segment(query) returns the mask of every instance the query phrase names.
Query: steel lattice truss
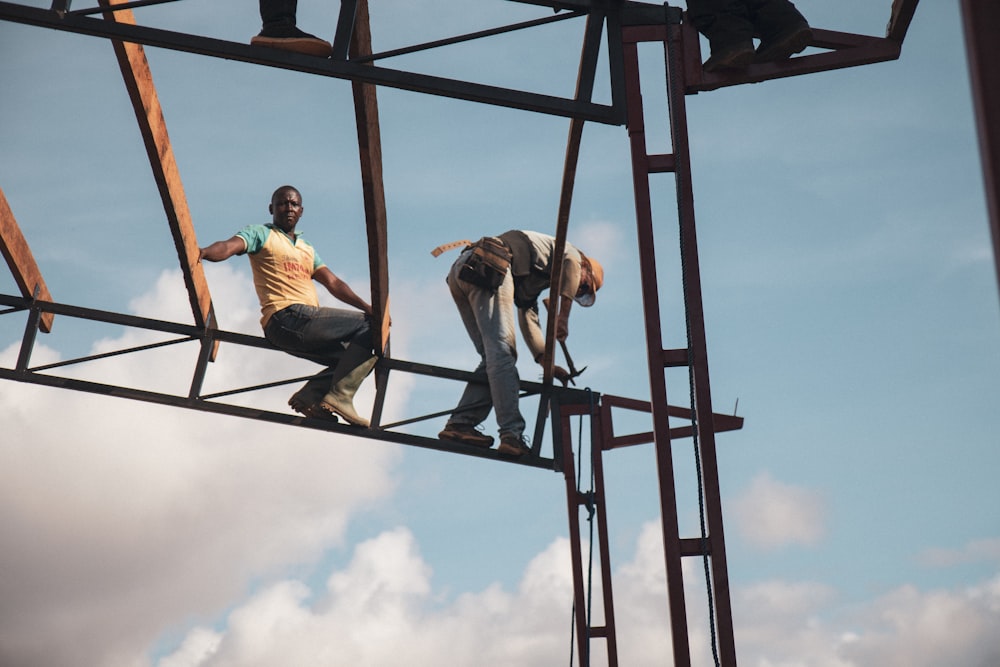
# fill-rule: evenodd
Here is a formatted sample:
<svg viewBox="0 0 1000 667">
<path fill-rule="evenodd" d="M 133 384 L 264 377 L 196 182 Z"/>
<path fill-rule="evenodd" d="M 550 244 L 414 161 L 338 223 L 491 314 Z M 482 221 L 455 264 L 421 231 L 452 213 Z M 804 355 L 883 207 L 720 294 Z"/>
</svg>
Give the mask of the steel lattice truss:
<svg viewBox="0 0 1000 667">
<path fill-rule="evenodd" d="M 138 25 L 131 10 L 177 0 L 98 0 L 98 6 L 73 8 L 70 0 L 54 0 L 49 10 L 0 1 L 0 20 L 110 39 L 137 117 L 189 296 L 194 324 L 162 321 L 59 303 L 50 292 L 1 190 L 0 195 L 0 245 L 21 294 L 0 296 L 0 315 L 25 317 L 24 335 L 15 368 L 0 368 L 0 379 L 39 384 L 333 432 L 492 459 L 496 452 L 447 443 L 402 432 L 401 426 L 448 413 L 421 415 L 392 424 L 381 424 L 382 407 L 394 373 L 412 373 L 461 382 L 484 380 L 469 372 L 396 359 L 389 356 L 389 265 L 376 88 L 382 86 L 568 118 L 570 125 L 556 227 L 556 268 L 564 250 L 583 123 L 627 125 L 632 146 L 640 263 L 653 254 L 648 176 L 669 171 L 676 176 L 685 290 L 685 317 L 690 324 L 687 349 L 662 349 L 655 266 L 642 277 L 651 392 L 650 402 L 553 386 L 555 317 L 549 317 L 543 381 L 522 383 L 522 394 L 540 397 L 531 454 L 517 464 L 563 471 L 566 480 L 581 656 L 589 656 L 589 640 L 606 640 L 610 665 L 617 663 L 601 459 L 604 453 L 622 447 L 654 443 L 657 455 L 675 665 L 691 665 L 680 558 L 696 555 L 712 563 L 709 589 L 716 615 L 711 619 L 721 664 L 736 665 L 716 462 L 714 433 L 742 428 L 742 418 L 717 414 L 711 410 L 690 183 L 684 96 L 723 87 L 897 59 L 918 0 L 892 0 L 886 35 L 877 37 L 815 29 L 810 51 L 789 61 L 752 65 L 744 74 L 708 74 L 701 69 L 699 38 L 676 6 L 617 0 L 508 0 L 544 8 L 543 18 L 382 53 L 372 53 L 367 0 L 342 0 L 330 60 Z M 233 404 L 228 397 L 303 380 L 286 378 L 209 394 L 202 390 L 207 371 L 221 345 L 272 349 L 263 338 L 228 331 L 215 318 L 210 291 L 198 259 L 198 245 L 143 45 L 353 81 L 369 251 L 371 298 L 382 356 L 376 368 L 376 399 L 370 430 Z M 562 97 L 392 69 L 380 64 L 391 57 L 565 20 L 586 22 L 574 96 Z M 1000 174 L 1000 103 L 997 98 L 1000 45 L 989 37 L 1000 30 L 1000 11 L 993 0 L 963 0 L 995 244 L 1000 249 L 997 206 Z M 60 374 L 60 368 L 170 345 L 190 345 L 198 349 L 187 394 L 168 394 L 86 381 Z M 170 337 L 153 344 L 47 365 L 30 364 L 37 334 L 49 332 L 57 315 L 158 332 Z M 666 53 L 673 150 L 668 153 L 648 153 L 645 143 L 635 46 L 642 42 L 662 42 Z M 707 517 L 701 538 L 681 538 L 677 533 L 677 512 L 669 453 L 672 440 L 694 438 Z M 585 615 L 579 507 L 595 508 L 598 521 L 606 626 L 591 628 Z M 597 492 L 585 498 L 574 485 L 570 415 L 590 415 Z M 664 368 L 688 365 L 692 382 L 692 406 L 679 407 L 667 404 Z M 646 412 L 652 416 L 653 432 L 620 435 L 613 431 L 612 409 Z M 597 76 L 607 76 L 612 102 L 602 105 L 591 100 Z M 552 446 L 543 448 L 544 425 L 552 418 Z M 608 72 L 598 73 L 598 54 L 606 48 Z M 557 268 L 551 284 L 560 283 Z"/>
</svg>

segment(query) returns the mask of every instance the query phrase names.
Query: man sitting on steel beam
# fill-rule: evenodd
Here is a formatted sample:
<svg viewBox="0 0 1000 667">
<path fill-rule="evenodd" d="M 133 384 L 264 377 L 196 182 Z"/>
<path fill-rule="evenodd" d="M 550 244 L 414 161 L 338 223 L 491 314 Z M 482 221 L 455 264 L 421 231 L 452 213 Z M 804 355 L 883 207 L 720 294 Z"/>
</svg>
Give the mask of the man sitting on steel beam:
<svg viewBox="0 0 1000 667">
<path fill-rule="evenodd" d="M 312 378 L 290 398 L 289 405 L 296 411 L 313 418 L 342 418 L 352 425 L 368 427 L 370 422 L 356 413 L 353 398 L 361 383 L 372 371 L 376 362 L 371 329 L 372 308 L 326 266 L 314 249 L 295 228 L 303 212 L 302 197 L 296 188 L 285 185 L 274 191 L 268 211 L 272 214 L 272 224 L 246 226 L 228 240 L 215 242 L 200 250 L 199 259 L 218 263 L 235 255 L 248 254 L 262 313 L 261 323 L 265 338 L 279 350 L 329 367 Z M 354 311 L 320 306 L 313 280 L 320 283 L 337 299 L 358 309 Z"/>
<path fill-rule="evenodd" d="M 805 49 L 813 38 L 808 22 L 789 0 L 687 0 L 687 16 L 693 26 L 710 41 L 711 55 L 702 68 L 708 72 L 746 69 L 750 64 L 784 60 Z M 760 45 L 754 51 L 753 37 L 760 38 Z"/>
<path fill-rule="evenodd" d="M 251 39 L 251 45 L 277 48 L 315 56 L 327 58 L 332 55 L 332 44 L 297 28 L 296 21 L 297 0 L 259 0 L 259 6 L 262 23 L 262 31 Z"/>
</svg>

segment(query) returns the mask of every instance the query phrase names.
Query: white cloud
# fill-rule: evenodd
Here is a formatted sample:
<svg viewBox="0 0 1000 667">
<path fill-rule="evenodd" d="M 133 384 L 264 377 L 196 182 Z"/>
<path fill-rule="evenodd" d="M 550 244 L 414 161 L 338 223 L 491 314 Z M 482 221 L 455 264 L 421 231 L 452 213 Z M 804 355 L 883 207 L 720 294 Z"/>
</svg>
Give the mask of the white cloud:
<svg viewBox="0 0 1000 667">
<path fill-rule="evenodd" d="M 621 226 L 607 221 L 589 221 L 574 227 L 568 240 L 582 250 L 585 254 L 592 255 L 606 267 L 617 261 L 628 258 L 630 250 L 624 246 L 625 240 L 622 235 Z"/>
<path fill-rule="evenodd" d="M 823 500 L 817 493 L 805 488 L 778 482 L 765 472 L 757 476 L 746 491 L 732 503 L 732 515 L 735 520 L 736 529 L 745 540 L 759 548 L 771 550 L 791 544 L 814 545 L 823 538 L 825 532 Z"/>
<path fill-rule="evenodd" d="M 965 665 L 983 667 L 1000 664 L 1000 643 L 996 636 L 996 629 L 1000 623 L 1000 575 L 982 584 L 959 591 L 944 590 L 924 592 L 913 586 L 904 586 L 876 601 L 855 619 L 865 628 L 857 638 L 841 645 L 841 653 L 848 657 L 853 665 L 879 665 L 898 666 Z"/>
<path fill-rule="evenodd" d="M 349 518 L 362 507 L 384 499 L 395 487 L 392 473 L 399 449 L 324 433 L 277 426 L 26 384 L 6 383 L 0 392 L 4 429 L 0 458 L 0 531 L 5 536 L 0 563 L 0 665 L 142 665 L 147 647 L 171 627 L 220 613 L 255 580 L 268 580 L 294 566 L 315 562 L 324 552 L 341 544 Z M 174 345 L 133 359 L 129 354 L 86 365 L 75 373 L 126 386 L 176 384 L 186 388 L 196 353 Z M 260 372 L 288 377 L 297 363 L 305 375 L 316 367 L 286 355 L 224 346 L 218 362 L 209 370 L 213 381 L 223 386 L 242 386 Z M 175 271 L 132 305 L 156 304 L 156 316 L 178 317 L 187 303 Z M 237 329 L 254 326 L 233 316 L 219 296 L 246 293 L 245 276 L 225 271 L 211 284 L 226 323 Z M 96 343 L 94 350 L 118 349 L 153 339 L 157 334 L 131 330 Z M 269 391 L 254 399 L 280 411 L 291 388 Z M 33 355 L 34 364 L 57 360 L 59 354 L 39 344 Z M 0 353 L 7 366 L 17 357 L 16 345 Z M 241 305 L 243 318 L 256 318 L 256 313 Z M 206 651 L 206 641 L 193 641 L 197 650 Z"/>
<path fill-rule="evenodd" d="M 357 546 L 352 562 L 329 576 L 325 592 L 316 596 L 300 582 L 284 581 L 273 584 L 233 611 L 221 631 L 194 628 L 173 655 L 163 658 L 156 667 L 255 667 L 267 665 L 396 665 L 404 654 L 408 665 L 546 665 L 567 663 L 570 648 L 569 623 L 572 599 L 569 542 L 558 538 L 528 564 L 516 590 L 508 591 L 496 584 L 443 601 L 434 591 L 430 571 L 407 528 L 396 528 Z M 922 592 L 909 585 L 864 605 L 845 607 L 834 589 L 821 583 L 773 580 L 733 590 L 737 653 L 740 664 L 762 667 L 864 667 L 870 664 L 933 667 L 944 664 L 993 665 L 999 652 L 990 630 L 1000 618 L 1000 581 L 1000 577 L 966 590 Z M 658 525 L 650 523 L 642 530 L 631 559 L 615 569 L 615 608 L 619 663 L 634 666 L 666 664 L 671 649 Z M 700 667 L 712 664 L 700 563 L 685 559 L 684 570 L 692 663 Z M 594 665 L 607 663 L 603 639 L 592 640 Z M 599 585 L 593 601 L 594 625 L 603 625 Z"/>
<path fill-rule="evenodd" d="M 957 549 L 933 548 L 926 549 L 918 556 L 918 560 L 923 564 L 929 567 L 950 567 L 956 565 L 971 563 L 984 563 L 995 562 L 1000 563 L 1000 538 L 990 538 L 986 539 L 974 540 Z"/>
</svg>

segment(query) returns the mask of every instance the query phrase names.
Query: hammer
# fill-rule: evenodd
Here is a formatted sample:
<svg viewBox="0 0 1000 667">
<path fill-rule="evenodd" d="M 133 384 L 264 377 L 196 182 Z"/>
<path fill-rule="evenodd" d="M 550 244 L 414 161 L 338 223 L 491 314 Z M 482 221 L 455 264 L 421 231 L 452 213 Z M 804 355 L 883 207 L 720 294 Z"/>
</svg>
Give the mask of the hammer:
<svg viewBox="0 0 1000 667">
<path fill-rule="evenodd" d="M 574 378 L 582 374 L 586 370 L 587 366 L 586 366 L 581 369 L 577 370 L 569 353 L 568 348 L 564 340 L 560 340 L 559 342 L 569 368 L 570 374 L 568 380 L 568 382 L 574 385 L 576 384 Z"/>
</svg>

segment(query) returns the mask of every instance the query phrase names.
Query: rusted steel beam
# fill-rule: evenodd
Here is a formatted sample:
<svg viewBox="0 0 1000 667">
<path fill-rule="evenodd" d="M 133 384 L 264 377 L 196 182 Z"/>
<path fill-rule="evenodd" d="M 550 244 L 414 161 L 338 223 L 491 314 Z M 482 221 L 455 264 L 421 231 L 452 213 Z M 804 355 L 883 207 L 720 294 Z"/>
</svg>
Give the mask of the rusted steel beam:
<svg viewBox="0 0 1000 667">
<path fill-rule="evenodd" d="M 2 189 L 0 189 L 0 252 L 4 257 L 24 298 L 51 301 L 52 297 L 46 285 L 28 244 L 15 218 Z M 43 312 L 39 321 L 39 329 L 46 333 L 51 332 L 54 316 L 51 312 Z"/>
<path fill-rule="evenodd" d="M 357 14 L 359 0 L 341 0 L 341 4 L 334 40 L 332 46 L 332 59 L 345 60 L 349 55 L 349 51 Z"/>
<path fill-rule="evenodd" d="M 782 61 L 750 65 L 744 72 L 722 73 L 708 73 L 703 70 L 697 58 L 692 59 L 691 54 L 697 54 L 697 32 L 687 24 L 683 32 L 686 66 L 686 94 L 713 90 L 724 87 L 839 69 L 884 62 L 899 59 L 902 41 L 813 28 L 813 39 L 809 46 L 830 50 L 824 52 L 795 57 Z"/>
<path fill-rule="evenodd" d="M 890 19 L 886 29 L 886 37 L 893 40 L 901 43 L 905 37 L 907 31 L 911 22 L 919 0 L 894 0 L 892 6 Z"/>
<path fill-rule="evenodd" d="M 389 287 L 387 245 L 387 215 L 384 190 L 379 118 L 375 84 L 353 81 L 352 85 L 355 107 L 361 172 L 368 239 L 371 292 L 371 301 L 374 313 L 374 326 L 377 337 L 376 349 L 380 354 L 385 351 L 389 337 Z M 351 58 L 371 54 L 371 33 L 367 0 L 361 0 L 357 3 L 355 24 L 352 34 L 350 52 Z"/>
<path fill-rule="evenodd" d="M 714 548 L 710 564 L 712 578 L 708 583 L 714 601 L 716 632 L 720 664 L 726 667 L 736 667 L 736 653 L 723 524 L 721 495 L 707 353 L 707 338 L 701 286 L 687 122 L 684 53 L 681 25 L 671 25 L 665 47 L 667 67 L 670 128 L 676 165 L 676 179 L 681 251 L 681 268 L 690 355 L 691 396 L 695 431 L 698 438 L 695 444 L 702 487 L 704 511 L 702 522 L 703 535 L 711 536 Z"/>
<path fill-rule="evenodd" d="M 210 293 L 199 258 L 199 247 L 158 97 L 143 47 L 135 43 L 111 40 L 136 117 L 173 239 L 196 323 L 201 327 L 216 325 Z M 131 10 L 124 9 L 105 13 L 105 20 L 131 25 L 136 24 Z M 124 4 L 124 0 L 99 0 L 101 6 L 106 8 Z"/>
<path fill-rule="evenodd" d="M 998 284 L 1000 284 L 1000 42 L 997 38 L 1000 33 L 1000 7 L 995 0 L 961 0 L 967 53 L 969 65 L 972 93 L 976 116 L 987 206 L 990 222 Z"/>
<path fill-rule="evenodd" d="M 551 265 L 549 311 L 546 325 L 545 350 L 542 362 L 543 370 L 543 382 L 547 384 L 551 381 L 554 363 L 555 324 L 561 307 L 560 288 L 562 277 L 562 263 L 565 247 L 584 123 L 583 119 L 573 118 L 570 123 L 565 154 L 555 234 L 555 244 Z M 604 17 L 603 13 L 591 13 L 587 18 L 579 68 L 575 99 L 589 101 L 592 96 Z"/>
<path fill-rule="evenodd" d="M 658 406 L 667 406 L 667 391 L 662 362 L 662 329 L 659 315 L 660 305 L 655 252 L 653 245 L 654 231 L 650 185 L 647 168 L 647 146 L 640 80 L 638 50 L 635 37 L 639 29 L 625 29 L 623 38 L 626 80 L 627 125 L 631 154 L 635 205 L 645 333 L 651 402 Z M 656 437 L 655 448 L 660 505 L 660 516 L 667 585 L 667 598 L 670 621 L 673 664 L 680 667 L 690 667 L 691 663 L 686 601 L 684 596 L 674 470 L 669 432 L 670 428 L 666 409 L 651 410 Z"/>
<path fill-rule="evenodd" d="M 616 109 L 608 105 L 577 101 L 555 96 L 375 66 L 371 67 L 349 61 L 317 57 L 276 49 L 263 49 L 235 42 L 77 15 L 60 15 L 55 12 L 0 0 L 0 19 L 47 28 L 112 39 L 118 39 L 145 45 L 335 78 L 362 81 L 411 91 L 559 116 L 584 118 L 592 121 L 621 126 L 623 121 Z"/>
</svg>

